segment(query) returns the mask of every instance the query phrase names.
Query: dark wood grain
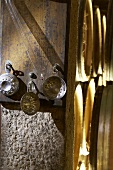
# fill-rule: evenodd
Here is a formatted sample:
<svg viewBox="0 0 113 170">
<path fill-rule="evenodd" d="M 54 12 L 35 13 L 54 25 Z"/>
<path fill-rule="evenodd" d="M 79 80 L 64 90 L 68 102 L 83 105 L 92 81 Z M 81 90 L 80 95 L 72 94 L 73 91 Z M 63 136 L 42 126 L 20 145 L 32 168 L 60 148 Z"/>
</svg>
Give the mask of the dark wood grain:
<svg viewBox="0 0 113 170">
<path fill-rule="evenodd" d="M 109 79 L 107 80 L 110 80 L 109 73 L 111 70 L 110 69 L 110 65 L 112 53 L 112 44 L 113 30 L 112 17 L 113 19 L 113 9 L 112 11 L 113 7 L 113 1 L 110 0 L 108 6 L 107 16 L 106 29 L 106 45 L 105 43 L 106 48 L 104 49 L 106 49 L 105 54 L 106 57 L 105 58 L 106 64 L 107 76 Z"/>
<path fill-rule="evenodd" d="M 105 122 L 104 125 L 104 137 L 103 142 L 104 140 L 103 153 L 103 163 L 102 161 L 103 166 L 102 170 L 105 168 L 106 169 L 112 169 L 112 167 L 113 166 L 109 165 L 109 161 L 113 156 L 113 155 L 110 154 L 110 150 L 111 150 L 112 143 L 110 143 L 111 135 L 112 134 L 111 127 L 111 123 L 113 111 L 113 86 L 111 85 L 109 85 L 108 88 L 108 94 L 106 106 Z"/>
<path fill-rule="evenodd" d="M 18 0 L 14 1 L 14 3 L 18 10 L 21 15 L 29 28 L 32 33 L 36 39 L 40 46 L 43 50 L 51 64 L 54 65 L 55 63 L 55 62 L 59 64 L 62 68 L 63 70 L 63 64 L 56 52 L 53 46 L 51 45 L 46 36 L 43 32 L 38 24 L 30 12 L 26 5 L 24 0 L 16 1 Z M 48 51 L 49 49 L 49 53 Z"/>
<path fill-rule="evenodd" d="M 65 165 L 64 169 L 67 170 L 72 170 L 74 165 L 74 159 L 73 155 L 74 151 L 74 99 L 75 83 L 75 79 L 76 61 L 77 54 L 78 42 L 78 5 L 79 1 L 77 0 L 71 0 L 70 5 L 70 26 L 69 43 L 68 60 L 68 64 L 67 81 L 67 85 L 68 89 L 67 90 L 66 103 L 66 107 L 65 124 L 65 139 L 66 143 L 65 148 Z"/>
<path fill-rule="evenodd" d="M 91 128 L 90 143 L 90 162 L 92 169 L 93 170 L 97 170 L 97 146 L 98 130 L 98 126 L 99 120 L 100 108 L 101 100 L 103 91 L 103 87 L 98 87 L 98 90 L 97 88 L 94 100 L 94 105 L 92 115 Z"/>
<path fill-rule="evenodd" d="M 57 0 L 50 2 L 52 1 L 45 2 L 47 1 L 38 1 L 36 0 L 32 1 L 26 0 L 27 5 L 26 7 L 25 1 L 14 1 L 17 8 L 20 13 L 19 18 L 22 23 L 23 33 L 25 33 L 30 41 L 30 43 L 25 40 L 21 36 L 21 34 L 16 27 L 6 6 L 5 1 L 2 1 L 3 9 L 3 26 L 2 24 L 3 30 L 2 53 L 2 58 L 0 55 L 0 64 L 1 74 L 5 72 L 4 64 L 7 59 L 12 60 L 14 69 L 24 71 L 24 76 L 19 78 L 21 82 L 19 90 L 15 95 L 10 97 L 10 98 L 0 94 L 0 101 L 6 109 L 16 110 L 20 110 L 20 100 L 23 95 L 27 90 L 26 86 L 29 80 L 29 75 L 28 77 L 29 72 L 33 71 L 37 75 L 37 79 L 35 82 L 40 90 L 43 82 L 40 76 L 42 72 L 44 76 L 44 80 L 49 77 L 52 73 L 52 68 L 55 63 L 59 63 L 63 70 L 64 69 L 65 47 L 66 13 L 67 4 L 64 4 L 66 0 L 62 0 L 59 4 Z M 65 108 L 63 107 L 53 106 L 53 102 L 41 99 L 40 98 L 41 106 L 39 112 L 50 112 L 56 126 L 60 132 L 64 135 Z M 30 50 L 30 54 L 34 64 L 35 68 L 33 66 L 27 54 L 29 48 Z M 1 115 L 1 109 L 0 112 Z"/>
<path fill-rule="evenodd" d="M 95 78 L 98 74 L 102 74 L 102 65 L 101 54 L 102 50 L 101 52 L 102 46 L 102 37 L 101 32 L 102 34 L 101 30 L 102 32 L 101 23 L 101 15 L 100 10 L 101 9 L 97 8 L 96 9 L 94 12 L 94 31 L 93 33 L 94 37 L 93 52 L 93 76 L 95 76 Z"/>
<path fill-rule="evenodd" d="M 110 127 L 110 132 L 109 145 L 109 164 L 108 169 L 111 170 L 112 170 L 113 164 L 113 107 L 111 111 L 112 112 L 111 116 Z"/>
<path fill-rule="evenodd" d="M 5 71 L 4 65 L 6 60 L 11 60 L 13 64 L 14 69 L 24 72 L 24 76 L 18 77 L 27 85 L 29 78 L 28 74 L 32 71 L 37 75 L 37 79 L 34 80 L 39 90 L 42 90 L 42 85 L 45 79 L 51 76 L 53 72 L 53 68 L 52 68 L 55 63 L 59 63 L 63 71 L 64 67 L 65 50 L 66 28 L 66 12 L 67 4 L 63 3 L 60 4 L 55 2 L 48 1 L 48 3 L 45 1 L 41 1 L 37 2 L 36 0 L 31 1 L 25 0 L 26 4 L 20 1 L 19 9 L 21 8 L 21 13 L 27 13 L 23 19 L 19 12 L 16 19 L 20 21 L 22 26 L 22 32 L 24 35 L 22 37 L 21 30 L 17 29 L 16 25 L 18 25 L 16 21 L 12 21 L 12 18 L 7 5 L 6 7 L 5 1 L 1 1 L 3 2 L 3 41 L 2 45 L 1 72 L 4 73 Z M 44 79 L 40 78 L 43 73 Z M 37 40 L 34 35 L 34 33 L 37 37 Z M 60 19 L 58 18 L 60 14 Z M 23 95 L 24 93 L 26 91 L 23 91 Z M 25 12 L 24 9 L 25 6 Z M 59 13 L 56 12 L 59 11 Z M 30 59 L 29 57 L 30 54 Z"/>
</svg>

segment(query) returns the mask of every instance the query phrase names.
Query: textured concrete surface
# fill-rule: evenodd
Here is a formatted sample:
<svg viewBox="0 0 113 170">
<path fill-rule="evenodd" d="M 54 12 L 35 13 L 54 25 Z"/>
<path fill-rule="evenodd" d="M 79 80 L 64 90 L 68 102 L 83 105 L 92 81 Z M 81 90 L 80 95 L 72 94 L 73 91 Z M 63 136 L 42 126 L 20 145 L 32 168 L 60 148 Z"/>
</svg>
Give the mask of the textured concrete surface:
<svg viewBox="0 0 113 170">
<path fill-rule="evenodd" d="M 60 132 L 58 130 L 51 116 L 51 113 L 38 113 L 32 116 L 29 116 L 25 114 L 21 111 L 6 110 L 6 109 L 2 107 L 2 115 L 1 136 L 1 162 L 0 169 L 3 170 L 63 170 L 64 158 L 64 139 Z"/>
</svg>

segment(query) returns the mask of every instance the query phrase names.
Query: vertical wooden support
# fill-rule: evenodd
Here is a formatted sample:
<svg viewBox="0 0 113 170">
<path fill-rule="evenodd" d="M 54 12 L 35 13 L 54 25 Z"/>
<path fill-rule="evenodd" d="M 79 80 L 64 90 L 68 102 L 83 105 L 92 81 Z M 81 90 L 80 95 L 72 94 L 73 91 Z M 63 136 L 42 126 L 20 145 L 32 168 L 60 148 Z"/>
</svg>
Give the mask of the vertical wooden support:
<svg viewBox="0 0 113 170">
<path fill-rule="evenodd" d="M 1 0 L 0 1 L 0 67 L 1 65 L 1 54 L 2 48 L 1 50 L 2 44 L 2 11 L 1 4 Z M 1 163 L 1 103 L 0 105 L 0 165 Z M 0 68 L 0 74 L 1 72 L 1 66 Z"/>
<path fill-rule="evenodd" d="M 74 170 L 74 100 L 75 82 L 76 66 L 76 62 L 78 43 L 78 13 L 79 1 L 77 0 L 71 0 L 70 9 L 70 20 L 69 37 L 69 43 L 68 58 L 68 62 L 67 79 L 67 91 L 66 108 L 65 125 L 65 142 L 66 140 L 65 149 L 65 170 Z"/>
</svg>

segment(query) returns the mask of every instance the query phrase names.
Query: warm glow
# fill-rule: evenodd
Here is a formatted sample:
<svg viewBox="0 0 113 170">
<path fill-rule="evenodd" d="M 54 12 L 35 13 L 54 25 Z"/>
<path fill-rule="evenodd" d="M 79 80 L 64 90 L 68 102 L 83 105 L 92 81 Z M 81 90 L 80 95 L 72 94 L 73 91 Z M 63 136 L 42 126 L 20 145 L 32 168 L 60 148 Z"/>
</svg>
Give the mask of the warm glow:
<svg viewBox="0 0 113 170">
<path fill-rule="evenodd" d="M 86 170 L 85 163 L 83 161 L 80 167 L 80 170 Z"/>
<path fill-rule="evenodd" d="M 99 31 L 98 29 L 99 33 L 99 35 L 101 38 L 101 32 L 102 34 L 101 25 L 101 14 L 99 8 L 98 9 L 97 7 L 96 12 L 98 19 L 98 27 Z M 99 53 L 100 57 L 99 55 L 100 58 L 99 59 L 98 74 L 100 74 L 102 75 L 102 71 L 101 62 L 101 49 L 100 50 Z M 102 39 L 100 38 L 99 40 L 99 44 L 100 48 L 101 48 L 102 42 Z"/>
<path fill-rule="evenodd" d="M 82 149 L 80 146 L 80 155 L 86 156 L 89 155 L 89 151 L 88 153 L 86 146 L 86 143 L 84 141 L 84 146 L 83 144 Z"/>
<path fill-rule="evenodd" d="M 102 86 L 103 84 L 102 80 L 102 76 L 99 76 L 98 82 L 98 86 Z"/>
<path fill-rule="evenodd" d="M 108 80 L 109 82 L 108 73 L 107 74 L 108 70 L 106 66 L 105 55 L 105 50 L 106 36 L 106 17 L 107 16 L 103 15 L 102 20 L 103 34 L 103 38 L 102 36 L 103 40 L 103 49 L 102 47 L 103 51 L 103 57 L 102 55 L 103 59 L 103 85 L 106 86 L 106 80 Z"/>
<path fill-rule="evenodd" d="M 82 138 L 82 132 L 83 116 L 83 98 L 82 89 L 80 84 L 78 84 L 75 90 L 74 99 L 74 170 L 76 170 L 78 163 L 80 148 L 80 146 Z"/>
</svg>

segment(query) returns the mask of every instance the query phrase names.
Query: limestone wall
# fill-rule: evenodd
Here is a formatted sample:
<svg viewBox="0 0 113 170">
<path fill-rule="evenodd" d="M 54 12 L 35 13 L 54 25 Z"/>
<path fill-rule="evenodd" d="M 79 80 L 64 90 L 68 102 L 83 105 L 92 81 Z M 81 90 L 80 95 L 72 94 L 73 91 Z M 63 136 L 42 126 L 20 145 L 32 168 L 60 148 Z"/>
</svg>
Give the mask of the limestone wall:
<svg viewBox="0 0 113 170">
<path fill-rule="evenodd" d="M 58 130 L 51 116 L 51 113 L 38 113 L 32 116 L 25 115 L 22 111 L 19 111 L 7 110 L 4 108 L 2 108 L 2 115 L 1 136 L 1 162 L 0 169 L 3 170 L 63 170 L 64 156 L 64 139 L 62 135 Z"/>
</svg>

